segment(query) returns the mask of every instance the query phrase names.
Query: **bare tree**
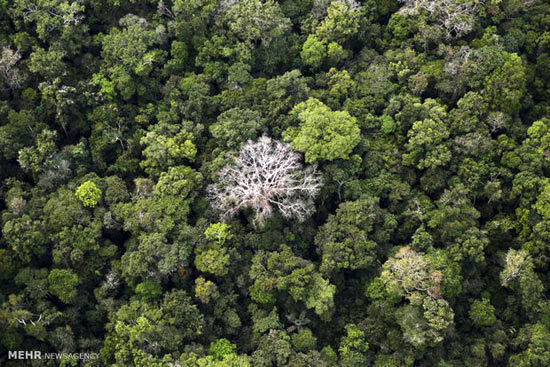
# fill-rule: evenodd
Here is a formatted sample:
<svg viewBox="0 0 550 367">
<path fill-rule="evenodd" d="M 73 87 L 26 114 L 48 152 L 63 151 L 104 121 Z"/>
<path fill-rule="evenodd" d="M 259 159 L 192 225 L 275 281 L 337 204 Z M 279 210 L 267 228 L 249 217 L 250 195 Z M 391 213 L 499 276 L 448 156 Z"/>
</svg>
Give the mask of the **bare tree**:
<svg viewBox="0 0 550 367">
<path fill-rule="evenodd" d="M 9 48 L 5 47 L 2 50 L 0 57 L 0 76 L 3 80 L 8 89 L 16 89 L 20 88 L 25 78 L 25 76 L 21 72 L 16 66 L 16 65 L 21 58 L 21 54 L 17 51 L 14 51 Z"/>
<path fill-rule="evenodd" d="M 314 205 L 313 200 L 318 193 L 322 185 L 322 179 L 312 166 L 304 168 L 300 162 L 300 155 L 288 145 L 264 136 L 256 142 L 248 141 L 243 145 L 237 157 L 233 157 L 231 162 L 218 172 L 217 182 L 208 187 L 208 194 L 213 206 L 220 210 L 224 218 L 229 218 L 233 216 L 240 210 L 246 208 L 252 208 L 255 213 L 254 223 L 261 226 L 265 219 L 272 215 L 274 207 L 278 209 L 285 218 L 295 218 L 302 221 L 313 212 Z"/>
<path fill-rule="evenodd" d="M 510 120 L 509 116 L 502 112 L 498 111 L 494 112 L 490 112 L 486 119 L 486 123 L 490 129 L 491 133 L 495 133 L 506 128 L 509 124 Z"/>
<path fill-rule="evenodd" d="M 311 13 L 316 19 L 320 20 L 325 18 L 327 14 L 327 10 L 330 6 L 333 0 L 313 0 Z M 350 10 L 358 10 L 362 7 L 358 0 L 337 0 L 346 4 Z"/>
<path fill-rule="evenodd" d="M 476 9 L 481 0 L 400 0 L 405 6 L 399 10 L 402 14 L 411 15 L 415 15 L 421 10 L 425 10 L 434 21 L 439 28 L 444 31 L 447 38 L 458 38 L 468 33 L 472 30 L 476 20 Z"/>
<path fill-rule="evenodd" d="M 532 265 L 531 260 L 526 250 L 521 250 L 509 249 L 506 255 L 505 260 L 505 264 L 504 269 L 500 272 L 500 277 L 502 285 L 507 286 L 515 279 L 520 277 L 530 270 L 532 270 Z"/>
<path fill-rule="evenodd" d="M 467 46 L 463 46 L 456 50 L 449 48 L 446 56 L 447 59 L 444 68 L 445 72 L 451 76 L 460 75 L 463 71 L 470 59 L 473 50 Z"/>
</svg>

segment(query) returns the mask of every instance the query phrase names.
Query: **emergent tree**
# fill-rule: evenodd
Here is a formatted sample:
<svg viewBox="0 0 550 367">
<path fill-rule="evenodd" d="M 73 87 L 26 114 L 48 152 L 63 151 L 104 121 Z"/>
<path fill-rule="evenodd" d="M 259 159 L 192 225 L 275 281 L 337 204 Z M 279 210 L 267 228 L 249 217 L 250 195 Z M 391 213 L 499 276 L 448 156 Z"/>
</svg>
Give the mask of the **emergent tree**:
<svg viewBox="0 0 550 367">
<path fill-rule="evenodd" d="M 320 190 L 322 183 L 320 175 L 316 172 L 315 167 L 310 166 L 304 169 L 300 161 L 300 155 L 288 145 L 272 139 L 263 135 L 257 142 L 249 141 L 243 145 L 238 155 L 217 174 L 217 182 L 209 186 L 208 190 L 210 199 L 214 207 L 221 211 L 224 218 L 230 218 L 240 210 L 246 208 L 251 208 L 255 213 L 254 223 L 258 225 L 263 224 L 264 220 L 272 215 L 275 206 L 285 218 L 296 218 L 302 222 L 313 210 L 313 200 Z"/>
</svg>

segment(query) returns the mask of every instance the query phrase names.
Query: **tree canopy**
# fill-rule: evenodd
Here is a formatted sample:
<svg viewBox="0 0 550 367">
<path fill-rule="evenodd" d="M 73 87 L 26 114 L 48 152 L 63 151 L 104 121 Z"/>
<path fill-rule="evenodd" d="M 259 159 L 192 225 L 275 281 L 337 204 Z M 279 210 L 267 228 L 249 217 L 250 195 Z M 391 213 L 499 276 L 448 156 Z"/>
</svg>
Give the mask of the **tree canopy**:
<svg viewBox="0 0 550 367">
<path fill-rule="evenodd" d="M 91 367 L 409 367 L 550 366 L 550 3 L 544 0 L 0 0 L 0 367 Z M 59 359 L 15 360 L 14 351 L 58 353 Z"/>
</svg>

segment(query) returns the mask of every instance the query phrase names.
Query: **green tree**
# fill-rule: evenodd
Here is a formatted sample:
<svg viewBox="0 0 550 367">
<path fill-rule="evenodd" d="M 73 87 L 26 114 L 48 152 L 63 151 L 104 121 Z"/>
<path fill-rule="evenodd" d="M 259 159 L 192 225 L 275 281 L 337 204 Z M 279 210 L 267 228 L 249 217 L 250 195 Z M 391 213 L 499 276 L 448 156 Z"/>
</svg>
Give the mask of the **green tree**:
<svg viewBox="0 0 550 367">
<path fill-rule="evenodd" d="M 160 284 L 149 279 L 139 283 L 136 287 L 134 291 L 146 300 L 152 300 L 158 298 L 162 293 L 162 289 Z"/>
<path fill-rule="evenodd" d="M 210 273 L 219 276 L 223 276 L 227 274 L 229 270 L 230 256 L 225 248 L 214 248 L 212 249 L 208 249 L 197 254 L 195 258 L 195 265 L 199 271 Z"/>
<path fill-rule="evenodd" d="M 223 338 L 216 341 L 217 342 L 212 342 L 208 351 L 209 355 L 212 355 L 215 359 L 219 360 L 223 359 L 227 355 L 234 354 L 236 350 L 236 346 L 227 339 Z"/>
<path fill-rule="evenodd" d="M 218 298 L 219 294 L 216 284 L 209 280 L 205 280 L 202 276 L 195 279 L 195 297 L 199 299 L 203 303 L 208 303 L 212 300 Z"/>
<path fill-rule="evenodd" d="M 369 348 L 369 344 L 365 339 L 365 334 L 356 324 L 349 324 L 345 326 L 346 332 L 346 336 L 344 336 L 340 342 L 339 353 L 340 351 L 340 364 L 348 366 L 363 366 L 368 363 L 368 360 L 366 354 Z"/>
<path fill-rule="evenodd" d="M 489 298 L 484 298 L 481 300 L 475 300 L 472 304 L 470 308 L 469 317 L 476 325 L 481 326 L 491 326 L 496 322 L 495 309 L 491 304 Z"/>
<path fill-rule="evenodd" d="M 312 98 L 295 106 L 291 113 L 297 117 L 300 122 L 300 126 L 287 129 L 283 134 L 285 139 L 297 150 L 304 153 L 306 162 L 311 163 L 321 160 L 348 159 L 350 154 L 360 140 L 360 132 L 356 118 L 352 117 L 347 111 L 333 111 L 316 98 Z"/>
<path fill-rule="evenodd" d="M 248 42 L 261 40 L 263 44 L 267 46 L 275 39 L 282 36 L 290 27 L 290 20 L 284 16 L 277 2 L 270 0 L 263 1 L 259 0 L 244 0 L 236 3 L 230 4 L 229 9 L 226 10 L 225 19 L 229 27 L 229 30 L 242 40 Z"/>
<path fill-rule="evenodd" d="M 321 317 L 328 318 L 334 304 L 335 286 L 321 276 L 315 269 L 314 265 L 310 262 L 294 255 L 288 246 L 282 245 L 279 252 L 260 252 L 255 255 L 252 261 L 252 266 L 250 270 L 250 277 L 254 282 L 250 289 L 252 299 L 260 303 L 271 303 L 275 301 L 274 290 L 285 291 L 295 300 L 303 302 L 307 308 L 312 309 Z"/>
<path fill-rule="evenodd" d="M 79 280 L 78 276 L 75 273 L 68 269 L 53 269 L 48 276 L 49 290 L 63 302 L 69 304 L 73 302 L 77 294 L 77 287 Z"/>
<path fill-rule="evenodd" d="M 407 134 L 409 139 L 405 146 L 408 152 L 402 156 L 404 165 L 412 165 L 419 169 L 434 168 L 445 166 L 452 158 L 448 143 L 449 133 L 445 122 L 446 114 L 445 107 L 438 105 L 434 100 L 426 100 L 425 105 L 429 110 L 429 118 L 415 122 Z"/>
<path fill-rule="evenodd" d="M 364 269 L 374 264 L 383 247 L 388 242 L 391 233 L 397 223 L 394 218 L 379 207 L 378 199 L 368 196 L 363 196 L 359 200 L 340 204 L 335 215 L 331 215 L 318 233 L 315 239 L 316 244 L 322 257 L 320 269 L 325 273 L 330 274 L 333 270 L 344 269 L 349 269 L 353 270 Z"/>
<path fill-rule="evenodd" d="M 160 302 L 150 303 L 139 300 L 134 300 L 122 306 L 111 315 L 111 321 L 109 325 L 108 334 L 101 352 L 102 358 L 117 366 L 133 365 L 138 366 L 145 366 L 154 363 L 161 365 L 174 360 L 172 354 L 182 347 L 183 342 L 192 340 L 202 333 L 203 319 L 196 306 L 192 304 L 190 299 L 183 290 L 166 293 Z"/>
<path fill-rule="evenodd" d="M 524 308 L 531 312 L 538 310 L 541 299 L 544 286 L 538 276 L 535 272 L 533 263 L 526 250 L 509 249 L 505 257 L 505 264 L 503 269 L 500 273 L 500 280 L 502 285 L 519 293 L 521 297 L 521 301 Z"/>
<path fill-rule="evenodd" d="M 313 35 L 309 35 L 302 47 L 302 50 L 300 54 L 302 60 L 304 64 L 309 66 L 314 69 L 316 69 L 320 67 L 327 55 L 326 46 L 319 40 Z"/>
<path fill-rule="evenodd" d="M 159 279 L 167 276 L 173 273 L 187 264 L 190 250 L 185 244 L 178 241 L 171 242 L 161 233 L 154 233 L 145 233 L 140 236 L 138 240 L 132 239 L 128 245 L 129 249 L 124 254 L 121 259 L 123 273 L 129 280 L 139 278 L 146 278 Z"/>
<path fill-rule="evenodd" d="M 82 203 L 86 207 L 95 207 L 100 199 L 101 199 L 102 193 L 101 189 L 97 187 L 93 181 L 87 181 L 80 185 L 77 189 L 75 193 L 78 198 Z"/>
<path fill-rule="evenodd" d="M 85 9 L 84 5 L 75 1 L 74 2 L 61 0 L 40 0 L 32 3 L 26 0 L 18 0 L 14 2 L 14 15 L 19 16 L 24 15 L 24 20 L 30 23 L 34 23 L 38 35 L 43 41 L 51 39 L 55 35 L 51 34 L 61 32 L 64 37 L 72 32 L 78 32 L 78 26 L 87 28 L 87 26 L 81 24 L 84 18 L 83 13 Z"/>
<path fill-rule="evenodd" d="M 341 44 L 355 34 L 359 28 L 360 12 L 356 2 L 352 1 L 331 1 L 327 11 L 327 16 L 318 26 L 315 33 L 320 39 L 326 42 L 335 41 Z"/>
<path fill-rule="evenodd" d="M 212 135 L 216 140 L 216 144 L 224 146 L 228 149 L 236 149 L 240 147 L 240 145 L 248 140 L 254 140 L 257 136 L 259 131 L 262 127 L 263 123 L 260 113 L 247 109 L 234 108 L 220 114 L 217 119 L 216 123 L 212 124 L 209 128 Z"/>
<path fill-rule="evenodd" d="M 197 153 L 197 149 L 193 141 L 194 135 L 185 128 L 185 125 L 167 124 L 158 123 L 152 126 L 145 136 L 141 138 L 140 142 L 144 147 L 143 154 L 145 158 L 140 162 L 140 166 L 149 174 L 153 176 L 157 176 L 164 170 L 171 166 L 178 165 L 186 161 L 192 161 Z"/>
<path fill-rule="evenodd" d="M 160 196 L 175 196 L 183 198 L 194 197 L 196 191 L 199 187 L 203 178 L 201 173 L 197 172 L 191 168 L 186 166 L 172 166 L 166 171 L 161 173 L 157 183 L 153 191 Z"/>
<path fill-rule="evenodd" d="M 526 80 L 525 71 L 520 57 L 515 54 L 504 53 L 505 60 L 502 66 L 493 71 L 493 73 L 486 78 L 486 85 L 487 99 L 493 109 L 502 111 L 511 114 L 516 114 L 519 110 L 521 103 L 520 101 L 524 93 Z"/>
<path fill-rule="evenodd" d="M 540 322 L 529 327 L 530 338 L 528 340 L 528 347 L 524 352 L 511 356 L 509 360 L 509 364 L 513 364 L 519 366 L 543 366 L 550 362 L 550 358 L 548 338 L 550 336 L 550 332 L 546 326 Z"/>
<path fill-rule="evenodd" d="M 151 27 L 147 20 L 131 13 L 120 19 L 121 28 L 114 27 L 110 29 L 109 33 L 102 38 L 102 60 L 104 73 L 114 84 L 123 99 L 128 100 L 136 93 L 141 96 L 145 96 L 150 88 L 159 88 L 153 83 L 157 81 L 153 78 L 147 79 L 156 65 L 161 64 L 165 58 L 165 51 L 152 47 L 162 42 L 161 34 Z M 103 94 L 111 94 L 102 89 Z"/>
</svg>

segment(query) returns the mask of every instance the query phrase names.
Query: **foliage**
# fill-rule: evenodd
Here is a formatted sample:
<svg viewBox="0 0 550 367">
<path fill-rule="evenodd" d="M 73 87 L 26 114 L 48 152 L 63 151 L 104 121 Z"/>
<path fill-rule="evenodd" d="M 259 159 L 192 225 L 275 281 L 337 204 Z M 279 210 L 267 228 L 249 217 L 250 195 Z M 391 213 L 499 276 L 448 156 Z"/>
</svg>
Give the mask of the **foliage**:
<svg viewBox="0 0 550 367">
<path fill-rule="evenodd" d="M 77 189 L 75 193 L 78 198 L 84 206 L 89 207 L 93 207 L 97 205 L 98 201 L 101 197 L 102 194 L 101 189 L 99 189 L 93 181 L 87 181 L 80 185 Z"/>
<path fill-rule="evenodd" d="M 55 295 L 64 303 L 71 303 L 77 295 L 77 291 L 76 287 L 78 283 L 78 276 L 70 270 L 66 269 L 53 269 L 48 276 L 49 290 Z"/>
<path fill-rule="evenodd" d="M 106 0 L 0 0 L 0 366 L 7 366 L 179 367 L 550 366 L 550 65 L 550 3 L 532 0 Z M 23 361 L 8 358 L 8 351 L 67 353 L 63 359 Z M 99 353 L 99 358 L 82 361 L 65 357 L 84 352 Z"/>
<path fill-rule="evenodd" d="M 356 118 L 351 116 L 347 111 L 333 111 L 319 100 L 311 97 L 310 99 L 295 106 L 291 113 L 297 116 L 301 125 L 297 128 L 290 128 L 284 132 L 285 140 L 290 142 L 293 147 L 299 151 L 304 153 L 306 162 L 310 163 L 314 163 L 321 159 L 330 161 L 336 159 L 348 159 L 350 154 L 355 146 L 359 143 L 360 137 L 360 131 L 358 127 Z"/>
</svg>

